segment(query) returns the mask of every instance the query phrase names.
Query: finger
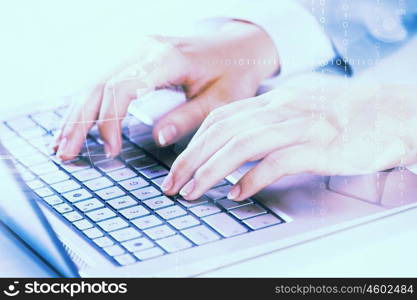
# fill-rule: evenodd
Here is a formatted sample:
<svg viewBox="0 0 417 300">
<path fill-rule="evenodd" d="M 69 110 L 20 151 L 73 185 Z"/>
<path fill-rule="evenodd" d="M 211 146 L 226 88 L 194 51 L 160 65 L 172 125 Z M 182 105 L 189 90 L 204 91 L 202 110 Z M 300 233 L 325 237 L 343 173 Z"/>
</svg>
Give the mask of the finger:
<svg viewBox="0 0 417 300">
<path fill-rule="evenodd" d="M 114 157 L 120 152 L 122 140 L 121 141 L 122 122 L 127 113 L 130 102 L 138 96 L 137 90 L 142 90 L 145 94 L 148 90 L 147 84 L 138 79 L 132 79 L 118 82 L 109 82 L 104 86 L 103 98 L 97 123 L 100 135 L 104 143 L 104 151 L 108 157 Z"/>
<path fill-rule="evenodd" d="M 54 141 L 53 150 L 55 153 L 58 151 L 59 145 L 62 139 L 64 129 L 69 119 L 73 114 L 72 112 L 73 112 L 78 104 L 80 103 L 72 102 L 66 110 L 65 113 L 60 122 L 59 130 L 55 133 L 55 137 Z"/>
<path fill-rule="evenodd" d="M 97 117 L 101 102 L 102 97 L 103 85 L 98 85 L 88 93 L 87 101 L 83 99 L 75 103 L 73 107 L 67 115 L 68 117 L 64 126 L 61 131 L 59 138 L 59 145 L 57 148 L 57 157 L 62 160 L 70 160 L 75 158 L 79 153 L 88 132 L 94 124 Z"/>
<path fill-rule="evenodd" d="M 305 143 L 273 152 L 265 157 L 261 162 L 245 174 L 233 187 L 229 193 L 228 198 L 235 201 L 242 201 L 252 196 L 264 188 L 285 176 L 292 175 L 303 172 L 312 172 L 316 169 L 315 164 L 316 153 L 309 143 Z"/>
<path fill-rule="evenodd" d="M 196 140 L 190 143 L 187 147 L 176 160 L 173 165 L 170 172 L 173 182 L 171 189 L 166 193 L 175 194 L 192 178 L 193 174 L 217 152 L 231 140 L 242 132 L 244 132 L 268 124 L 268 122 L 262 123 L 261 118 L 253 117 L 259 115 L 258 110 L 248 110 L 248 111 L 223 120 L 214 124 L 203 134 Z M 242 122 L 242 120 L 247 120 L 246 122 Z"/>
<path fill-rule="evenodd" d="M 209 113 L 207 117 L 201 125 L 198 130 L 194 135 L 192 140 L 190 144 L 197 140 L 203 134 L 216 123 L 223 121 L 228 118 L 234 116 L 240 112 L 251 110 L 264 107 L 267 103 L 266 98 L 252 97 L 249 98 L 233 102 L 223 106 L 217 108 Z"/>
<path fill-rule="evenodd" d="M 232 88 L 232 81 L 225 76 L 214 80 L 203 87 L 201 91 L 196 93 L 187 103 L 168 113 L 159 120 L 154 129 L 154 138 L 160 146 L 165 146 L 174 143 L 183 137 L 192 132 L 200 125 L 210 112 L 225 104 L 251 96 L 256 92 L 256 88 L 248 79 L 240 78 L 241 82 L 243 86 L 239 86 Z M 187 77 L 183 78 L 187 88 Z"/>
<path fill-rule="evenodd" d="M 306 142 L 305 137 L 301 129 L 303 124 L 301 120 L 286 122 L 277 124 L 262 126 L 245 132 L 234 137 L 230 140 L 209 159 L 198 168 L 193 175 L 191 181 L 186 184 L 180 192 L 183 197 L 188 200 L 193 200 L 200 197 L 215 184 L 230 174 L 243 164 L 250 161 L 261 159 L 277 149 L 282 149 Z"/>
<path fill-rule="evenodd" d="M 217 84 L 215 83 L 210 87 L 208 88 L 201 94 L 169 112 L 160 119 L 155 126 L 153 132 L 154 140 L 161 146 L 167 146 L 170 144 L 174 143 L 189 133 L 195 130 L 209 113 L 211 111 L 213 103 L 219 99 L 220 95 L 218 95 Z"/>
</svg>

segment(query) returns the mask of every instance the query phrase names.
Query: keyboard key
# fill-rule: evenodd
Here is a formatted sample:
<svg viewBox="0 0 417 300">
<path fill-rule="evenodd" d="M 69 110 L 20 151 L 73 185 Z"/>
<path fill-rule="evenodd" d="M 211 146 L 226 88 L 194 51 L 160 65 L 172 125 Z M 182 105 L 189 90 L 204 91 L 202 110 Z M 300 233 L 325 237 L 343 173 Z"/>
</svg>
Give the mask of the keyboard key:
<svg viewBox="0 0 417 300">
<path fill-rule="evenodd" d="M 158 177 L 151 180 L 151 181 L 161 189 L 162 189 L 161 184 L 162 186 L 162 183 L 165 179 L 167 176 L 161 176 L 163 177 Z"/>
<path fill-rule="evenodd" d="M 248 199 L 241 201 L 235 201 L 227 199 L 220 199 L 222 200 L 218 200 L 217 203 L 218 204 L 227 210 L 233 209 L 236 208 L 253 203 L 254 202 Z"/>
<path fill-rule="evenodd" d="M 103 236 L 103 233 L 98 229 L 94 227 L 93 228 L 87 229 L 83 231 L 84 234 L 91 239 L 97 238 Z"/>
<path fill-rule="evenodd" d="M 121 247 L 117 245 L 113 245 L 113 246 L 103 248 L 103 249 L 108 255 L 113 256 L 121 255 L 125 253 L 125 250 Z"/>
<path fill-rule="evenodd" d="M 165 196 L 159 196 L 161 197 L 152 198 L 144 201 L 143 203 L 147 205 L 150 208 L 154 210 L 165 207 L 170 206 L 174 204 L 174 202 Z"/>
<path fill-rule="evenodd" d="M 211 227 L 214 229 L 223 236 L 225 237 L 229 237 L 244 233 L 248 231 L 244 226 L 239 223 L 234 219 L 230 216 L 225 213 L 221 213 L 213 215 L 204 218 L 203 220 Z"/>
<path fill-rule="evenodd" d="M 175 252 L 186 249 L 192 247 L 192 244 L 187 240 L 183 237 L 179 235 L 178 235 L 166 238 L 157 241 L 158 244 L 168 252 L 170 253 Z"/>
<path fill-rule="evenodd" d="M 30 153 L 34 153 L 34 149 L 28 149 L 33 147 L 28 146 L 27 141 L 15 135 L 11 138 L 10 139 L 6 139 L 3 141 L 2 142 L 3 146 L 15 155 L 15 153 L 19 153 L 19 150 L 24 150 L 24 152 L 27 152 L 27 150 L 30 150 L 29 154 Z"/>
<path fill-rule="evenodd" d="M 109 172 L 107 175 L 116 181 L 120 181 L 131 178 L 137 176 L 136 172 L 132 171 L 132 170 L 127 168 L 123 168 L 112 172 Z"/>
<path fill-rule="evenodd" d="M 129 191 L 144 187 L 149 185 L 149 183 L 147 181 L 140 177 L 133 177 L 135 178 L 128 179 L 124 181 L 119 182 L 119 184 L 127 190 Z"/>
<path fill-rule="evenodd" d="M 120 230 L 114 231 L 111 233 L 110 234 L 114 239 L 120 242 L 126 241 L 131 239 L 140 237 L 142 235 L 137 230 L 131 227 L 127 228 L 125 228 Z"/>
<path fill-rule="evenodd" d="M 50 196 L 54 194 L 48 187 L 44 187 L 36 189 L 34 191 L 38 196 L 43 197 Z"/>
<path fill-rule="evenodd" d="M 114 245 L 114 243 L 109 237 L 103 236 L 104 237 L 97 238 L 92 241 L 100 247 L 106 247 Z"/>
<path fill-rule="evenodd" d="M 198 199 L 189 201 L 184 199 L 180 196 L 179 195 L 176 199 L 176 201 L 177 201 L 184 206 L 184 207 L 189 208 L 203 204 L 208 202 L 208 199 L 205 197 L 201 197 Z"/>
<path fill-rule="evenodd" d="M 241 220 L 245 219 L 266 213 L 266 210 L 256 205 L 245 205 L 247 206 L 240 207 L 230 211 L 230 213 L 236 217 Z"/>
<path fill-rule="evenodd" d="M 100 147 L 100 149 L 93 152 L 84 152 L 82 155 L 84 158 L 86 160 L 93 164 L 95 164 L 109 159 L 107 155 L 102 147 Z"/>
<path fill-rule="evenodd" d="M 81 200 L 87 199 L 92 197 L 92 195 L 91 193 L 84 189 L 77 189 L 79 190 L 74 190 L 74 191 L 62 194 L 63 197 L 69 201 L 73 203 Z"/>
<path fill-rule="evenodd" d="M 86 212 L 103 207 L 104 205 L 102 202 L 96 199 L 88 199 L 90 200 L 86 200 L 79 202 L 75 203 L 75 205 L 80 211 L 85 212 Z"/>
<path fill-rule="evenodd" d="M 56 114 L 50 111 L 49 111 L 38 113 L 31 115 L 32 120 L 34 120 L 37 124 L 41 126 L 45 129 L 49 131 L 58 129 L 60 125 L 61 120 L 60 119 Z"/>
<path fill-rule="evenodd" d="M 213 188 L 214 188 L 228 184 L 228 182 L 224 179 L 218 182 L 218 183 L 213 186 Z"/>
<path fill-rule="evenodd" d="M 43 144 L 38 144 L 32 143 L 39 151 L 45 155 L 50 156 L 54 155 L 55 153 L 55 152 L 52 147 L 52 142 L 48 142 L 47 140 L 46 142 L 44 137 L 37 139 L 39 140 L 43 140 L 45 141 Z"/>
<path fill-rule="evenodd" d="M 146 234 L 151 238 L 155 240 L 155 239 L 159 239 L 173 235 L 177 234 L 176 233 L 175 231 L 168 226 L 166 225 L 161 225 L 163 226 L 159 226 L 144 230 L 145 235 Z"/>
<path fill-rule="evenodd" d="M 145 238 L 138 238 L 136 239 L 124 242 L 121 244 L 130 252 L 135 252 L 143 250 L 150 248 L 151 248 L 155 245 L 152 242 Z"/>
<path fill-rule="evenodd" d="M 120 151 L 125 152 L 132 150 L 134 150 L 134 145 L 132 143 L 125 139 L 123 139 L 122 142 L 122 150 Z"/>
<path fill-rule="evenodd" d="M 266 214 L 262 215 L 245 220 L 243 222 L 251 228 L 251 229 L 256 230 L 270 226 L 282 223 L 282 221 L 276 217 L 271 214 Z"/>
<path fill-rule="evenodd" d="M 89 169 L 82 170 L 73 174 L 74 177 L 80 181 L 86 181 L 100 177 L 101 177 L 101 173 L 94 169 L 91 168 Z"/>
<path fill-rule="evenodd" d="M 146 215 L 150 214 L 149 213 L 149 211 L 144 207 L 140 205 L 137 205 L 132 207 L 124 209 L 119 211 L 124 217 L 128 219 L 132 219 Z"/>
<path fill-rule="evenodd" d="M 99 153 L 103 153 L 103 146 L 100 144 L 95 142 L 91 137 L 87 137 L 87 138 L 84 142 L 83 146 L 81 149 L 80 153 L 88 159 L 88 157 L 90 154 Z"/>
<path fill-rule="evenodd" d="M 132 255 L 128 254 L 122 254 L 124 255 L 119 255 L 114 257 L 115 260 L 122 266 L 124 266 L 132 264 L 136 262 L 136 260 Z"/>
<path fill-rule="evenodd" d="M 136 148 L 137 149 L 131 149 L 127 151 L 122 151 L 122 153 L 120 155 L 121 158 L 126 161 L 134 159 L 145 155 L 143 151 Z"/>
<path fill-rule="evenodd" d="M 123 228 L 128 226 L 128 223 L 119 217 L 115 217 L 117 218 L 114 218 L 99 222 L 96 224 L 98 225 L 104 230 L 108 232 Z"/>
<path fill-rule="evenodd" d="M 181 216 L 186 215 L 186 211 L 184 209 L 177 205 L 172 205 L 174 206 L 167 207 L 156 211 L 158 215 L 167 220 Z"/>
<path fill-rule="evenodd" d="M 195 244 L 200 245 L 214 241 L 220 239 L 220 236 L 208 228 L 204 225 L 199 225 L 201 226 L 198 226 L 183 230 L 182 233 L 188 238 L 195 243 Z"/>
<path fill-rule="evenodd" d="M 15 158 L 19 159 L 23 157 L 32 155 L 38 152 L 35 148 L 28 145 L 26 141 L 22 140 L 22 143 L 17 143 L 17 145 L 14 145 L 14 142 L 10 142 L 11 143 L 9 146 L 8 141 L 4 140 L 2 141 L 4 148 L 5 148 L 11 153 L 12 153 Z"/>
<path fill-rule="evenodd" d="M 65 203 L 61 203 L 63 204 L 59 204 L 52 207 L 55 208 L 58 212 L 62 214 L 67 212 L 72 211 L 72 207 Z"/>
<path fill-rule="evenodd" d="M 26 116 L 22 116 L 22 117 L 15 118 L 7 121 L 7 125 L 12 128 L 16 131 L 18 131 L 34 127 L 36 126 L 36 123 L 32 120 Z"/>
<path fill-rule="evenodd" d="M 138 202 L 131 197 L 129 196 L 124 196 L 124 197 L 117 198 L 109 201 L 107 203 L 117 210 L 138 204 L 136 203 Z"/>
<path fill-rule="evenodd" d="M 190 211 L 194 213 L 197 217 L 203 217 L 220 212 L 222 211 L 214 204 L 212 203 L 207 203 L 205 204 L 204 204 L 190 208 Z"/>
<path fill-rule="evenodd" d="M 33 166 L 39 164 L 44 163 L 49 161 L 49 158 L 39 153 L 36 153 L 28 156 L 24 156 L 20 158 L 19 159 L 20 162 L 27 167 Z"/>
<path fill-rule="evenodd" d="M 115 186 L 100 190 L 95 192 L 101 198 L 105 200 L 111 199 L 117 197 L 119 197 L 125 195 L 125 192 L 123 191 L 119 188 Z"/>
<path fill-rule="evenodd" d="M 149 157 L 145 156 L 143 157 L 137 158 L 133 160 L 128 161 L 128 164 L 132 166 L 134 168 L 138 170 L 140 170 L 157 164 L 157 162 L 153 159 Z"/>
<path fill-rule="evenodd" d="M 31 180 L 33 181 L 29 181 L 25 183 L 32 189 L 36 189 L 44 186 L 43 182 L 39 180 Z"/>
<path fill-rule="evenodd" d="M 131 224 L 132 223 L 140 229 L 144 229 L 152 227 L 163 223 L 162 222 L 160 219 L 153 215 L 149 215 L 149 216 L 142 217 L 137 219 L 131 220 Z"/>
<path fill-rule="evenodd" d="M 90 163 L 84 160 L 75 160 L 77 161 L 67 162 L 61 163 L 61 167 L 65 169 L 67 172 L 74 173 L 91 167 Z"/>
<path fill-rule="evenodd" d="M 196 218 L 190 215 L 185 215 L 187 216 L 180 217 L 169 221 L 169 223 L 173 226 L 178 230 L 180 230 L 194 226 L 199 225 L 200 223 Z"/>
<path fill-rule="evenodd" d="M 97 210 L 85 214 L 95 222 L 110 218 L 115 216 L 116 215 L 113 211 L 108 208 L 104 208 Z"/>
<path fill-rule="evenodd" d="M 99 177 L 99 178 L 88 181 L 83 184 L 88 187 L 90 190 L 95 191 L 112 186 L 113 186 L 113 182 L 111 182 L 108 178 L 104 177 Z"/>
<path fill-rule="evenodd" d="M 149 179 L 154 179 L 154 178 L 167 175 L 169 173 L 167 169 L 160 165 L 154 165 L 156 166 L 149 167 L 141 170 L 140 173 L 144 176 Z"/>
<path fill-rule="evenodd" d="M 154 197 L 161 195 L 163 194 L 155 188 L 151 186 L 149 186 L 136 190 L 132 191 L 131 194 L 135 196 L 137 199 L 142 200 L 148 199 Z"/>
<path fill-rule="evenodd" d="M 18 172 L 21 174 L 19 174 L 21 178 L 25 181 L 30 181 L 36 179 L 36 176 L 31 173 L 32 172 L 26 171 L 19 172 L 21 171 Z"/>
<path fill-rule="evenodd" d="M 39 177 L 48 184 L 52 184 L 56 183 L 69 179 L 69 177 L 65 172 L 61 171 L 51 173 L 42 175 Z"/>
<path fill-rule="evenodd" d="M 69 221 L 72 222 L 79 220 L 83 219 L 82 218 L 82 217 L 78 212 L 74 211 L 71 212 L 69 212 L 62 215 Z"/>
<path fill-rule="evenodd" d="M 229 185 L 223 185 L 225 186 L 221 186 L 214 188 L 213 188 L 205 193 L 206 196 L 215 201 L 224 198 L 226 198 L 231 188 L 231 186 Z"/>
<path fill-rule="evenodd" d="M 74 225 L 80 230 L 84 230 L 90 228 L 94 227 L 93 226 L 88 220 L 84 219 L 77 221 L 72 224 Z"/>
<path fill-rule="evenodd" d="M 42 128 L 38 126 L 36 126 L 31 128 L 30 128 L 19 131 L 19 134 L 23 137 L 29 140 L 33 138 L 35 138 L 43 136 L 47 134 L 47 132 Z"/>
<path fill-rule="evenodd" d="M 58 204 L 63 203 L 62 199 L 55 195 L 51 196 L 45 197 L 42 199 L 45 200 L 48 204 L 53 205 L 54 205 Z"/>
<path fill-rule="evenodd" d="M 102 171 L 106 173 L 109 172 L 119 169 L 124 168 L 125 166 L 122 162 L 116 159 L 112 159 L 110 160 L 109 160 L 97 163 L 96 166 L 97 167 Z"/>
<path fill-rule="evenodd" d="M 29 167 L 30 170 L 34 173 L 39 176 L 42 175 L 58 171 L 59 170 L 57 166 L 52 162 L 48 162 L 46 163 L 40 164 Z"/>
<path fill-rule="evenodd" d="M 134 254 L 137 258 L 141 260 L 145 260 L 163 255 L 164 253 L 161 249 L 157 247 L 154 247 L 149 249 L 137 252 L 134 253 Z"/>
<path fill-rule="evenodd" d="M 73 180 L 67 180 L 62 182 L 61 182 L 51 185 L 51 187 L 59 193 L 65 193 L 74 190 L 78 189 L 81 187 L 78 183 Z"/>
</svg>

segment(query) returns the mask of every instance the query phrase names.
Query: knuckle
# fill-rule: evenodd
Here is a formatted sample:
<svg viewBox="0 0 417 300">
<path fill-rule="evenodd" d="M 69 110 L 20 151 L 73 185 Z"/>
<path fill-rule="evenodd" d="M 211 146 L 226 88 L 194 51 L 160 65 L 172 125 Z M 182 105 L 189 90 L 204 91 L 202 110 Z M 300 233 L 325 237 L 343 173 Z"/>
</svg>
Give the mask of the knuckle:
<svg viewBox="0 0 417 300">
<path fill-rule="evenodd" d="M 207 181 L 207 180 L 212 178 L 213 173 L 212 168 L 206 167 L 202 166 L 204 167 L 199 168 L 195 173 L 193 177 L 197 182 L 202 182 Z"/>
<path fill-rule="evenodd" d="M 277 155 L 270 155 L 264 158 L 265 163 L 272 169 L 279 170 L 283 171 L 282 170 L 284 166 L 283 160 Z"/>
<path fill-rule="evenodd" d="M 228 122 L 226 120 L 222 120 L 214 123 L 209 127 L 210 133 L 217 135 L 218 134 L 225 131 L 230 126 Z"/>
<path fill-rule="evenodd" d="M 237 150 L 247 148 L 251 143 L 252 137 L 248 134 L 243 134 L 232 138 L 229 143 L 230 143 L 230 148 L 234 150 Z"/>
<path fill-rule="evenodd" d="M 209 122 L 212 124 L 224 119 L 225 115 L 225 113 L 226 109 L 223 107 L 218 107 L 209 112 L 207 118 L 208 122 Z"/>
<path fill-rule="evenodd" d="M 189 161 L 181 156 L 179 156 L 175 161 L 172 166 L 172 171 L 174 176 L 180 172 L 182 173 L 187 171 L 190 168 Z"/>
</svg>

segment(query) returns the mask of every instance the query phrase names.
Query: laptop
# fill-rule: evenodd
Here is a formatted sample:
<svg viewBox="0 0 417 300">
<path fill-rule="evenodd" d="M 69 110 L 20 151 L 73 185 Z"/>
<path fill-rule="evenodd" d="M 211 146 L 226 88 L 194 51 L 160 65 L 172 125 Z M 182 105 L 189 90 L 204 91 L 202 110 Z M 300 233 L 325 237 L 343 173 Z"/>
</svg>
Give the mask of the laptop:
<svg viewBox="0 0 417 300">
<path fill-rule="evenodd" d="M 46 263 L 63 277 L 184 277 L 201 275 L 212 270 L 245 261 L 304 242 L 408 210 L 416 208 L 417 176 L 403 167 L 367 175 L 326 177 L 303 174 L 287 177 L 270 186 L 252 198 L 239 202 L 228 200 L 226 196 L 231 187 L 253 164 L 244 166 L 217 184 L 197 201 L 186 201 L 179 196 L 169 197 L 162 193 L 160 185 L 177 155 L 182 151 L 187 140 L 167 148 L 158 148 L 152 140 L 151 127 L 130 113 L 123 123 L 123 147 L 120 155 L 112 160 L 105 157 L 98 132 L 94 128 L 89 134 L 78 158 L 66 163 L 57 160 L 50 147 L 67 106 L 30 106 L 38 108 L 3 120 L 0 131 L 0 153 L 2 157 L 0 164 L 2 199 L 0 206 L 1 221 L 14 232 Z"/>
</svg>

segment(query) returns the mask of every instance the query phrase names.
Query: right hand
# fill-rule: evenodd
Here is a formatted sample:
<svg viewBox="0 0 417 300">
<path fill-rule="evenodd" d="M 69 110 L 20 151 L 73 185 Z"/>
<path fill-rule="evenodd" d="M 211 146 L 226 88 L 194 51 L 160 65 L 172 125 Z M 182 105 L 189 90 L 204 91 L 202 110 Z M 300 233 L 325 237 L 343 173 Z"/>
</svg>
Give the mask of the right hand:
<svg viewBox="0 0 417 300">
<path fill-rule="evenodd" d="M 160 146 L 166 146 L 175 142 L 198 127 L 208 114 L 215 108 L 233 101 L 253 96 L 262 80 L 274 73 L 279 67 L 277 52 L 270 38 L 256 25 L 239 21 L 233 21 L 225 24 L 218 32 L 201 37 L 179 38 L 158 36 L 149 38 L 146 45 L 142 47 L 136 56 L 129 59 L 104 80 L 93 87 L 85 98 L 73 103 L 68 112 L 60 132 L 57 137 L 54 149 L 61 160 L 71 160 L 78 156 L 81 148 L 88 132 L 96 122 L 104 145 L 104 150 L 109 157 L 117 156 L 121 148 L 121 123 L 132 100 L 158 87 L 173 85 L 182 85 L 189 101 L 167 113 L 156 124 L 153 132 L 154 138 Z"/>
</svg>

